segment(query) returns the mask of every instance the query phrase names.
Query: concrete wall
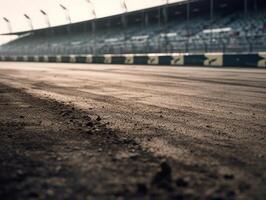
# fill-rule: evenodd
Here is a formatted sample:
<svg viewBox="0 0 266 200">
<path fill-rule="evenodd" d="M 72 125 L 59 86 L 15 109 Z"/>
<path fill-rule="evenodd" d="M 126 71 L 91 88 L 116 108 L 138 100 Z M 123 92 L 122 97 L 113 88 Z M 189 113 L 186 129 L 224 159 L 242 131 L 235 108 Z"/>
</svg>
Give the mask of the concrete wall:
<svg viewBox="0 0 266 200">
<path fill-rule="evenodd" d="M 101 55 L 97 56 L 89 55 L 75 55 L 65 56 L 61 55 L 51 56 L 46 55 L 40 56 L 0 56 L 0 61 L 14 61 L 37 62 L 72 63 L 87 63 L 110 64 L 116 64 L 153 65 L 162 65 L 185 66 L 203 66 L 226 67 L 266 67 L 266 52 L 262 53 L 246 54 L 229 54 L 217 53 L 195 54 L 147 54 L 135 55 L 131 54 L 119 55 Z"/>
</svg>

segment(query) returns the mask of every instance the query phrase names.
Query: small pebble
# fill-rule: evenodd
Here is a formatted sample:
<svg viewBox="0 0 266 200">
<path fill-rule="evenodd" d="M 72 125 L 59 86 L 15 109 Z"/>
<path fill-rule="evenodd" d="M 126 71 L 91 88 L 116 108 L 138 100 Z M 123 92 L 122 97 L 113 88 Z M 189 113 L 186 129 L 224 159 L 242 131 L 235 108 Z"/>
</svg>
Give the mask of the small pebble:
<svg viewBox="0 0 266 200">
<path fill-rule="evenodd" d="M 97 121 L 101 121 L 101 117 L 99 115 L 96 119 Z"/>
<path fill-rule="evenodd" d="M 188 186 L 188 182 L 182 178 L 178 178 L 176 181 L 176 185 L 179 187 L 187 187 Z"/>
<path fill-rule="evenodd" d="M 224 179 L 230 180 L 234 179 L 234 175 L 232 174 L 226 174 L 222 177 L 224 177 Z"/>
</svg>

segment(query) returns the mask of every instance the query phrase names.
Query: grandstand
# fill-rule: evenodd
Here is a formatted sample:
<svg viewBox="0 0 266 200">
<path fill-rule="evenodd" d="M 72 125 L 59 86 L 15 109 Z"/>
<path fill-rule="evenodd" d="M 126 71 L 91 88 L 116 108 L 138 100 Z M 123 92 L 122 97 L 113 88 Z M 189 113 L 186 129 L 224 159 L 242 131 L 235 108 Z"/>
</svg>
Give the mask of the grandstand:
<svg viewBox="0 0 266 200">
<path fill-rule="evenodd" d="M 53 55 L 90 54 L 98 55 L 103 54 L 173 53 L 203 53 L 208 52 L 249 53 L 253 52 L 266 51 L 266 2 L 262 0 L 248 0 L 246 5 L 243 0 L 214 0 L 212 11 L 210 8 L 210 0 L 195 0 L 190 2 L 188 7 L 187 1 L 122 14 L 73 24 L 31 31 L 12 33 L 20 38 L 0 46 L 0 55 Z M 96 28 L 92 28 L 94 24 Z"/>
</svg>

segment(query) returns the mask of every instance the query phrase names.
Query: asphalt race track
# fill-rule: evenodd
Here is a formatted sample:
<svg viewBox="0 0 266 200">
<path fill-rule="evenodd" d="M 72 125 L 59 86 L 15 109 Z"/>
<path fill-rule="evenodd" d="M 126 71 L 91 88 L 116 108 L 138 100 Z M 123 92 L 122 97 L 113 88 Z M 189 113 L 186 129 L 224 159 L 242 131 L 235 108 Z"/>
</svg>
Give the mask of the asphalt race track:
<svg viewBox="0 0 266 200">
<path fill-rule="evenodd" d="M 208 199 L 212 200 L 251 199 L 265 200 L 266 193 L 266 70 L 246 68 L 222 68 L 113 65 L 0 62 L 0 69 L 0 199 L 132 199 L 136 198 L 149 199 Z"/>
</svg>

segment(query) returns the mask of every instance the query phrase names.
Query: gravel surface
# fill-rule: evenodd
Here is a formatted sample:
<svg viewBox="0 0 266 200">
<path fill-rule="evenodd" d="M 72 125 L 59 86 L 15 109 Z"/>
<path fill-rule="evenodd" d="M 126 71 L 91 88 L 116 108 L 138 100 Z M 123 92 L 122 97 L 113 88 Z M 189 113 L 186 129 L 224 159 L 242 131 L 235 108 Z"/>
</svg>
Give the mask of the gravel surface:
<svg viewBox="0 0 266 200">
<path fill-rule="evenodd" d="M 266 195 L 266 115 L 266 74 L 265 70 L 246 69 L 146 67 L 140 66 L 56 64 L 16 63 L 0 63 L 0 70 L 0 199 L 154 199 L 207 199 L 211 200 L 236 199 L 253 199 L 264 200 Z"/>
</svg>

